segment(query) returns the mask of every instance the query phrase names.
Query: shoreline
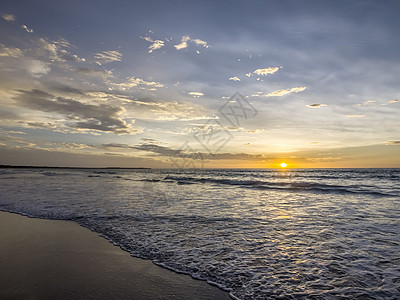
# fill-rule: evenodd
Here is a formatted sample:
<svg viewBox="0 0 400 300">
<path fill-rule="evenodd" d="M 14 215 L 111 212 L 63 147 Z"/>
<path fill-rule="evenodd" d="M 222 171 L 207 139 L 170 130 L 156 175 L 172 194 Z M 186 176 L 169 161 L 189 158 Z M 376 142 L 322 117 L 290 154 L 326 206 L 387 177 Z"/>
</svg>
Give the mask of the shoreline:
<svg viewBox="0 0 400 300">
<path fill-rule="evenodd" d="M 108 299 L 112 298 L 125 299 L 232 299 L 226 291 L 208 283 L 157 265 L 151 261 L 132 256 L 97 233 L 86 228 L 73 221 L 40 219 L 14 212 L 0 211 L 0 298 L 22 298 L 37 299 L 46 298 L 69 299 Z"/>
</svg>

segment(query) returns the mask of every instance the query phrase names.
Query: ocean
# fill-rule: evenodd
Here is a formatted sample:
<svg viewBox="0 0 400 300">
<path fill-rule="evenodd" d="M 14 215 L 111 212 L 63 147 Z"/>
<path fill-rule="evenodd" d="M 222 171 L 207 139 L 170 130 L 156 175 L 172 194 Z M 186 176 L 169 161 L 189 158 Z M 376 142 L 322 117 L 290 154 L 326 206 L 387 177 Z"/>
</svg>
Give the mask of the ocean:
<svg viewBox="0 0 400 300">
<path fill-rule="evenodd" d="M 293 299 L 400 299 L 400 169 L 230 169 L 220 170 L 198 169 L 177 170 L 115 169 L 92 169 L 0 168 L 0 209 L 39 218 L 72 220 L 100 234 L 133 255 L 151 260 L 158 265 L 205 280 L 230 292 L 234 299 L 266 299 L 270 298 Z"/>
</svg>

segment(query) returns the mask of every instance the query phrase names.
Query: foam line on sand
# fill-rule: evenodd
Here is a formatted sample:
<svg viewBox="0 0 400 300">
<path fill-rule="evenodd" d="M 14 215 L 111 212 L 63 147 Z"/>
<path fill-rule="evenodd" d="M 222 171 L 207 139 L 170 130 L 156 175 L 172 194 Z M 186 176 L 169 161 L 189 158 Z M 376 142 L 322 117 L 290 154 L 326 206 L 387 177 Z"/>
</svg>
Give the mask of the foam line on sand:
<svg viewBox="0 0 400 300">
<path fill-rule="evenodd" d="M 227 293 L 202 281 L 196 280 L 187 275 L 179 274 L 155 265 L 151 261 L 133 257 L 97 234 L 71 221 L 61 221 L 37 219 L 0 211 L 0 299 L 7 299 L 231 299 Z"/>
</svg>

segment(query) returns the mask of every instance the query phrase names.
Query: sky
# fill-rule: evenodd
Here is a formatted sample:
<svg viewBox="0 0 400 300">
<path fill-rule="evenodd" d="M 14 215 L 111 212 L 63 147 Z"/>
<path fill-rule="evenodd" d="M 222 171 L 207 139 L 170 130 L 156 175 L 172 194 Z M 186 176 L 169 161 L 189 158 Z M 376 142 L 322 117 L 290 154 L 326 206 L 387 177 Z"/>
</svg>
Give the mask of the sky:
<svg viewBox="0 0 400 300">
<path fill-rule="evenodd" d="M 290 168 L 317 168 L 400 167 L 400 76 L 399 1 L 382 0 L 310 1 L 140 1 L 117 0 L 21 1 L 2 0 L 0 7 L 0 164 L 15 165 L 95 167 L 208 168 L 274 168 L 285 162 Z"/>
</svg>

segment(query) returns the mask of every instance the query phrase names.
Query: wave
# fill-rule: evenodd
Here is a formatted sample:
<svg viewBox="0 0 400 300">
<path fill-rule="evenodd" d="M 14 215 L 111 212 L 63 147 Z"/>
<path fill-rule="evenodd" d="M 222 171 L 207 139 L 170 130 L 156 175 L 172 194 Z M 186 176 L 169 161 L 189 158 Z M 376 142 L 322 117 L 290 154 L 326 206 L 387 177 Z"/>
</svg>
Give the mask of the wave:
<svg viewBox="0 0 400 300">
<path fill-rule="evenodd" d="M 213 178 L 204 178 L 173 176 L 166 176 L 163 181 L 172 181 L 179 184 L 210 183 L 242 187 L 245 188 L 250 188 L 266 190 L 296 191 L 303 191 L 324 193 L 347 194 L 367 194 L 377 196 L 384 196 L 395 197 L 399 195 L 377 191 L 373 191 L 361 185 L 350 185 L 346 186 L 342 185 L 326 184 L 314 182 L 307 182 L 303 181 L 295 182 L 277 182 L 254 180 L 221 179 Z"/>
</svg>

